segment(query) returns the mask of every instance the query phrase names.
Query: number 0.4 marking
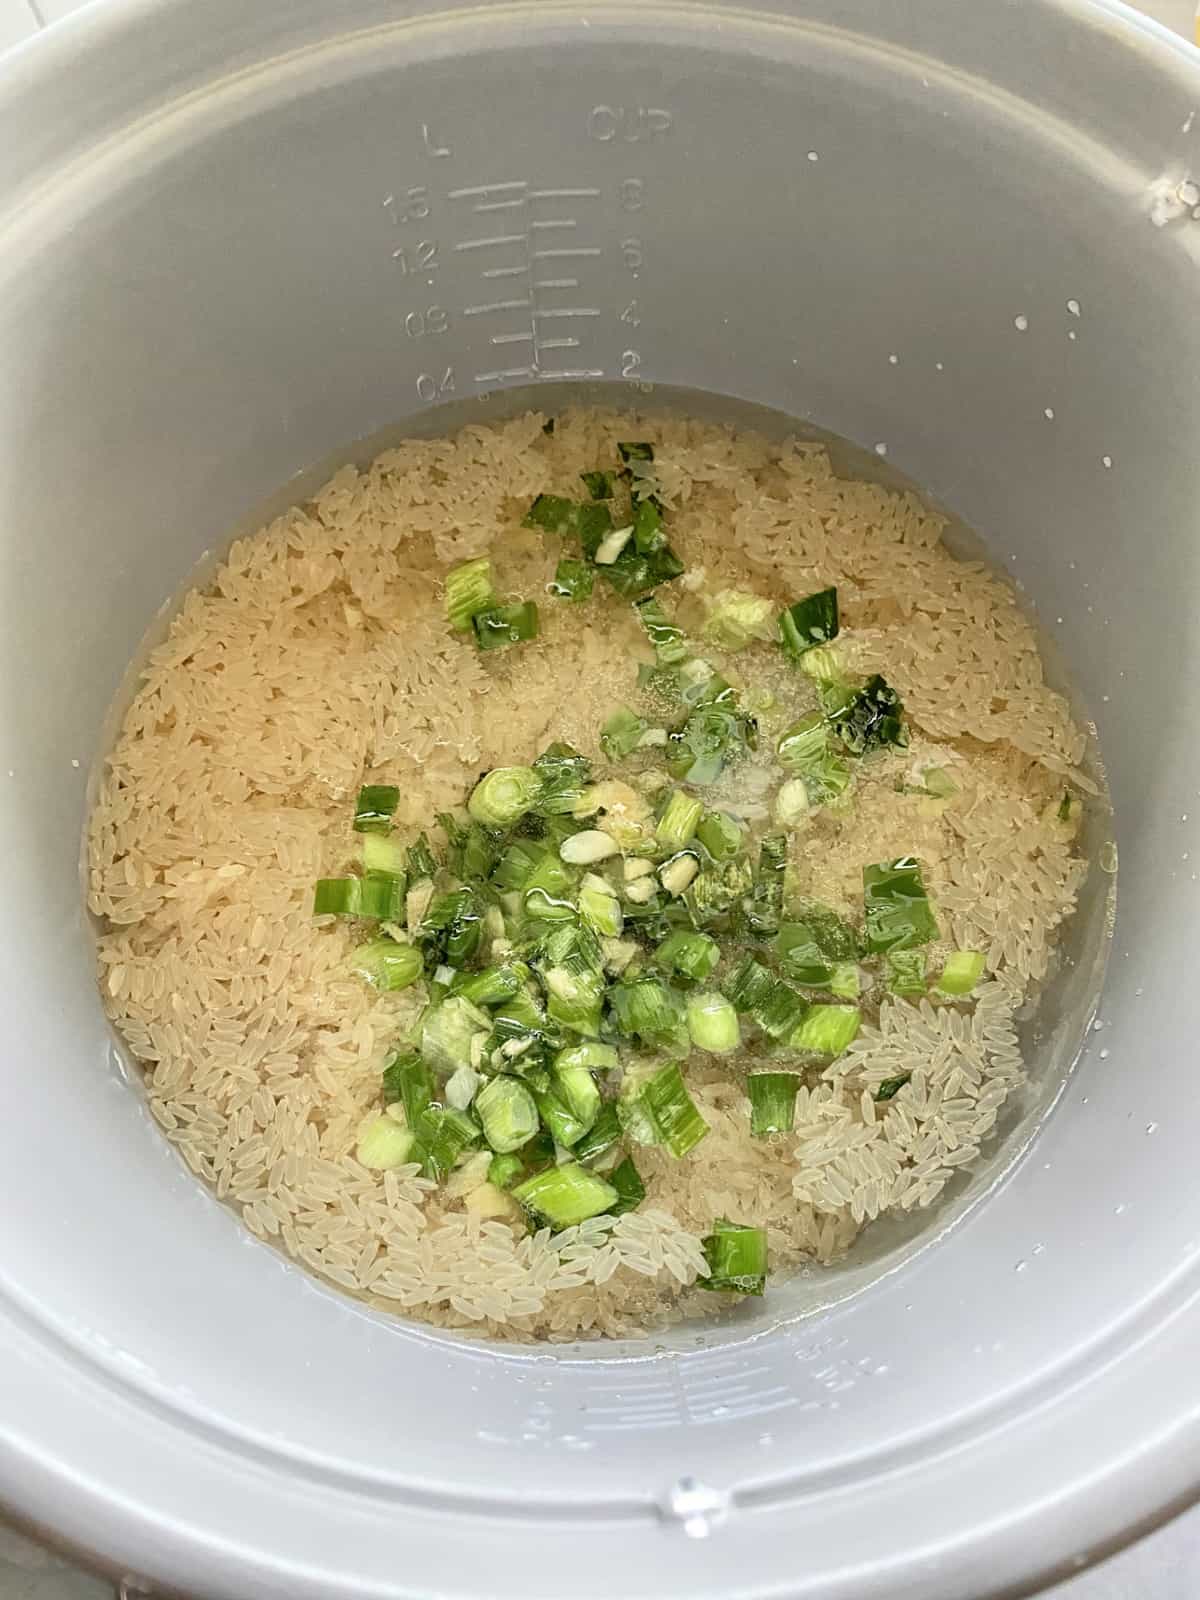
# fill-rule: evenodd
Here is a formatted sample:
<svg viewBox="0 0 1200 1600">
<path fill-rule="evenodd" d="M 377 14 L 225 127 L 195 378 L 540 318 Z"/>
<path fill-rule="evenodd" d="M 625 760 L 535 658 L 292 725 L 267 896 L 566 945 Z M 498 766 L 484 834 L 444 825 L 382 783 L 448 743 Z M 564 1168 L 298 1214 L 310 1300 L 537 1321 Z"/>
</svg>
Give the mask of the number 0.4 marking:
<svg viewBox="0 0 1200 1600">
<path fill-rule="evenodd" d="M 418 397 L 425 402 L 432 402 L 444 395 L 455 391 L 455 379 L 453 367 L 447 367 L 440 379 L 433 373 L 423 372 L 416 379 L 416 390 Z"/>
</svg>

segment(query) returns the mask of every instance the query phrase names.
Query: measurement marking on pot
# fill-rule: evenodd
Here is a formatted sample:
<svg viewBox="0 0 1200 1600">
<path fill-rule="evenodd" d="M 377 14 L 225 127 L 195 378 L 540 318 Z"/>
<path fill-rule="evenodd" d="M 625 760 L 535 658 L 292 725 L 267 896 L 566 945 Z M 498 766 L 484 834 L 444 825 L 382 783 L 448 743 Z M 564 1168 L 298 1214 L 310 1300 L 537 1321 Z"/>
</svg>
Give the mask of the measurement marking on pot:
<svg viewBox="0 0 1200 1600">
<path fill-rule="evenodd" d="M 560 318 L 595 317 L 601 314 L 599 308 L 585 307 L 575 308 L 552 308 L 541 310 L 535 310 L 534 315 L 539 320 Z"/>
<path fill-rule="evenodd" d="M 486 238 L 461 241 L 455 244 L 454 248 L 456 252 L 466 252 L 481 249 L 492 248 L 512 244 L 523 244 L 527 241 L 524 233 L 487 237 Z"/>
<path fill-rule="evenodd" d="M 530 298 L 524 297 L 486 303 L 481 305 L 465 307 L 463 311 L 463 316 L 473 316 L 490 314 L 513 310 L 521 310 L 530 308 L 531 302 Z"/>
<path fill-rule="evenodd" d="M 484 269 L 481 274 L 482 278 L 491 279 L 523 275 L 527 273 L 528 269 L 524 263 L 517 265 Z"/>
<path fill-rule="evenodd" d="M 447 191 L 447 198 L 452 200 L 456 199 L 482 197 L 505 192 L 527 190 L 527 182 L 523 179 L 454 189 Z"/>
<path fill-rule="evenodd" d="M 579 287 L 579 280 L 575 278 L 562 278 L 560 279 L 544 279 L 535 281 L 532 287 L 536 290 L 565 289 L 569 288 L 573 289 Z"/>
<path fill-rule="evenodd" d="M 530 190 L 529 199 L 592 199 L 600 197 L 601 191 L 597 188 L 550 188 L 544 189 Z"/>
<path fill-rule="evenodd" d="M 532 252 L 533 260 L 541 260 L 575 258 L 596 258 L 602 254 L 600 247 L 565 247 L 540 249 Z"/>
</svg>

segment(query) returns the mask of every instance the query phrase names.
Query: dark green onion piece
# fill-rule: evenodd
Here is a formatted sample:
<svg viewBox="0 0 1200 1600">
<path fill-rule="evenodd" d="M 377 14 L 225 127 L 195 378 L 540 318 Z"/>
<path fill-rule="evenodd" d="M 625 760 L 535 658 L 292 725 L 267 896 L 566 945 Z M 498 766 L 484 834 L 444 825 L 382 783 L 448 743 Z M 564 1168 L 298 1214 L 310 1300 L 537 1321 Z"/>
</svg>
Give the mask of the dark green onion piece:
<svg viewBox="0 0 1200 1600">
<path fill-rule="evenodd" d="M 736 855 L 740 849 L 743 841 L 743 830 L 734 818 L 721 811 L 709 811 L 704 814 L 696 829 L 696 837 L 714 861 L 724 861 Z"/>
<path fill-rule="evenodd" d="M 435 964 L 446 962 L 457 968 L 466 965 L 476 953 L 481 942 L 483 910 L 475 894 L 467 887 L 437 898 L 431 902 L 418 931 L 418 938 L 425 946 L 428 954 Z"/>
<path fill-rule="evenodd" d="M 576 503 L 564 497 L 544 493 L 537 496 L 523 519 L 523 526 L 540 528 L 551 533 L 566 536 L 577 531 L 577 517 L 579 508 Z"/>
<path fill-rule="evenodd" d="M 801 911 L 797 919 L 810 933 L 823 955 L 830 963 L 856 961 L 863 950 L 862 940 L 856 929 L 848 922 L 828 908 L 811 903 Z"/>
<path fill-rule="evenodd" d="M 619 1031 L 629 1037 L 637 1037 L 651 1047 L 667 1047 L 687 1040 L 684 1003 L 681 996 L 657 978 L 644 977 L 613 985 L 608 992 L 608 997 Z"/>
<path fill-rule="evenodd" d="M 497 601 L 492 585 L 490 561 L 486 558 L 479 558 L 454 567 L 447 573 L 445 581 L 445 608 L 448 621 L 455 631 L 469 632 L 475 617 L 493 607 Z"/>
<path fill-rule="evenodd" d="M 611 470 L 597 470 L 581 473 L 580 476 L 593 502 L 613 499 L 615 492 L 616 473 Z"/>
<path fill-rule="evenodd" d="M 600 739 L 601 748 L 608 759 L 615 762 L 631 754 L 638 746 L 649 725 L 645 720 L 628 708 L 621 708 L 610 717 L 601 730 Z"/>
<path fill-rule="evenodd" d="M 539 1130 L 539 1114 L 533 1096 L 522 1082 L 510 1076 L 497 1076 L 484 1084 L 475 1096 L 473 1108 L 482 1128 L 484 1138 L 492 1150 L 499 1154 L 510 1154 L 527 1144 Z"/>
<path fill-rule="evenodd" d="M 813 930 L 805 922 L 784 922 L 780 926 L 775 945 L 779 963 L 785 974 L 797 983 L 812 987 L 827 987 L 832 977 L 832 965 L 825 955 Z"/>
<path fill-rule="evenodd" d="M 447 864 L 454 875 L 465 880 L 480 880 L 489 876 L 499 858 L 501 843 L 501 833 L 471 818 L 464 826 L 452 813 L 439 813 L 437 819 L 448 840 Z"/>
<path fill-rule="evenodd" d="M 361 915 L 362 893 L 362 879 L 357 877 L 318 879 L 315 886 L 313 908 L 313 915 L 336 915 L 357 917 Z"/>
<path fill-rule="evenodd" d="M 546 853 L 526 881 L 523 897 L 526 912 L 532 917 L 549 921 L 575 919 L 576 909 L 570 895 L 575 883 L 571 873 L 555 853 Z"/>
<path fill-rule="evenodd" d="M 432 1071 L 416 1051 L 407 1051 L 396 1056 L 386 1067 L 383 1074 L 383 1093 L 386 1106 L 398 1102 L 403 1104 L 407 1126 L 411 1129 L 415 1129 L 421 1117 L 432 1103 L 434 1096 L 434 1081 Z"/>
<path fill-rule="evenodd" d="M 873 1098 L 876 1103 L 883 1103 L 892 1100 L 903 1086 L 909 1082 L 912 1076 L 911 1072 L 906 1072 L 882 1081 L 877 1087 L 874 1093 Z"/>
<path fill-rule="evenodd" d="M 746 956 L 732 974 L 724 980 L 723 991 L 740 1014 L 755 1014 L 770 998 L 776 981 L 771 972 L 750 956 Z"/>
<path fill-rule="evenodd" d="M 903 706 L 898 695 L 881 676 L 875 675 L 840 709 L 833 713 L 831 720 L 835 731 L 849 752 L 859 757 L 889 745 L 902 747 L 908 745 L 908 736 L 902 720 Z"/>
<path fill-rule="evenodd" d="M 407 873 L 410 884 L 435 877 L 438 869 L 437 861 L 433 854 L 426 835 L 422 833 L 414 843 L 408 847 L 406 854 Z"/>
<path fill-rule="evenodd" d="M 839 629 L 837 590 L 831 587 L 796 602 L 779 616 L 779 631 L 783 650 L 792 660 L 798 660 L 810 649 L 827 643 L 838 635 Z"/>
<path fill-rule="evenodd" d="M 794 1125 L 796 1096 L 802 1080 L 798 1074 L 785 1071 L 751 1072 L 746 1080 L 751 1106 L 751 1135 L 761 1137 L 774 1133 L 791 1131 Z"/>
<path fill-rule="evenodd" d="M 478 614 L 472 619 L 480 650 L 491 650 L 527 641 L 537 636 L 539 629 L 537 605 L 530 600 L 493 608 Z"/>
<path fill-rule="evenodd" d="M 720 1219 L 714 1225 L 714 1231 L 702 1241 L 709 1270 L 709 1277 L 697 1279 L 698 1286 L 706 1289 L 758 1296 L 764 1294 L 767 1271 L 767 1235 L 765 1229 L 733 1224 L 726 1219 Z"/>
<path fill-rule="evenodd" d="M 533 841 L 515 840 L 506 850 L 491 873 L 491 880 L 501 891 L 523 891 L 530 877 L 546 855 L 545 846 Z"/>
<path fill-rule="evenodd" d="M 380 939 L 360 946 L 354 951 L 349 964 L 350 970 L 380 991 L 393 991 L 408 987 L 423 974 L 424 963 L 421 953 L 416 947 L 387 939 Z"/>
<path fill-rule="evenodd" d="M 398 806 L 400 792 L 398 787 L 387 785 L 366 785 L 359 790 L 353 825 L 355 831 L 386 833 L 390 828 L 392 818 Z"/>
<path fill-rule="evenodd" d="M 540 794 L 536 802 L 536 809 L 545 816 L 572 814 L 591 778 L 591 765 L 587 758 L 567 743 L 555 741 L 532 764 L 541 784 Z"/>
<path fill-rule="evenodd" d="M 614 531 L 611 511 L 605 502 L 581 505 L 576 511 L 576 530 L 579 536 L 583 552 L 589 562 L 594 562 L 601 545 Z"/>
<path fill-rule="evenodd" d="M 608 1179 L 620 1198 L 610 1207 L 610 1214 L 617 1216 L 636 1209 L 645 1198 L 646 1192 L 645 1185 L 632 1158 L 627 1156 L 608 1174 Z"/>
<path fill-rule="evenodd" d="M 494 1155 L 488 1168 L 487 1181 L 495 1187 L 507 1192 L 523 1176 L 525 1169 L 525 1162 L 521 1157 L 514 1154 Z"/>
<path fill-rule="evenodd" d="M 617 449 L 623 463 L 627 465 L 633 461 L 642 461 L 651 462 L 655 459 L 653 445 L 648 442 L 618 442 Z"/>
<path fill-rule="evenodd" d="M 360 881 L 360 909 L 358 914 L 365 919 L 395 922 L 404 922 L 406 906 L 406 879 L 390 873 L 372 871 L 364 874 Z"/>
<path fill-rule="evenodd" d="M 595 568 L 575 558 L 562 558 L 557 563 L 554 576 L 547 588 L 556 597 L 575 602 L 581 602 L 589 598 L 593 592 Z"/>
<path fill-rule="evenodd" d="M 661 667 L 677 666 L 689 656 L 690 648 L 683 629 L 667 618 L 657 597 L 651 595 L 635 602 L 635 609 L 650 641 L 654 648 L 657 665 Z"/>
<path fill-rule="evenodd" d="M 547 1170 L 526 1180 L 511 1191 L 520 1204 L 551 1227 L 557 1229 L 576 1225 L 591 1217 L 608 1211 L 621 1197 L 613 1186 L 573 1161 Z"/>
<path fill-rule="evenodd" d="M 682 1158 L 711 1131 L 688 1093 L 678 1064 L 673 1062 L 658 1071 L 646 1081 L 640 1092 L 640 1099 L 658 1131 L 662 1142 L 673 1157 Z"/>
<path fill-rule="evenodd" d="M 613 1148 L 620 1140 L 622 1132 L 615 1103 L 609 1101 L 602 1106 L 591 1127 L 574 1148 L 575 1158 L 581 1162 L 593 1161 Z"/>
<path fill-rule="evenodd" d="M 468 1113 L 433 1105 L 422 1117 L 415 1131 L 426 1152 L 422 1170 L 424 1176 L 439 1180 L 445 1177 L 454 1166 L 461 1155 L 482 1141 L 479 1127 Z"/>
<path fill-rule="evenodd" d="M 633 543 L 638 553 L 645 555 L 658 551 L 665 547 L 666 541 L 662 525 L 662 516 L 660 506 L 652 491 L 657 485 L 649 485 L 635 474 L 634 489 L 635 502 Z M 665 657 L 659 660 L 666 664 Z"/>
<path fill-rule="evenodd" d="M 751 936 L 763 940 L 774 938 L 778 932 L 781 918 L 787 845 L 786 837 L 780 835 L 763 837 L 760 846 L 759 860 L 752 891 L 745 908 L 746 927 Z"/>
<path fill-rule="evenodd" d="M 614 562 L 597 567 L 601 575 L 616 592 L 631 599 L 644 594 L 680 576 L 685 570 L 684 565 L 668 543 L 648 553 L 639 552 L 631 539 Z"/>
<path fill-rule="evenodd" d="M 894 950 L 920 947 L 938 938 L 939 929 L 924 886 L 919 862 L 910 856 L 895 861 L 865 866 L 863 870 L 867 949 L 873 953 L 884 953 Z"/>
<path fill-rule="evenodd" d="M 498 1005 L 514 997 L 520 988 L 522 982 L 521 973 L 512 964 L 489 968 L 476 974 L 461 974 L 454 980 L 452 991 L 478 1006 Z"/>
<path fill-rule="evenodd" d="M 891 993 L 904 997 L 924 996 L 926 990 L 926 958 L 924 949 L 894 949 L 887 954 L 887 984 Z"/>
<path fill-rule="evenodd" d="M 716 941 L 702 933 L 686 929 L 679 929 L 668 935 L 653 953 L 656 964 L 696 982 L 701 982 L 711 974 L 720 959 L 720 949 Z"/>
<path fill-rule="evenodd" d="M 706 867 L 693 882 L 686 893 L 685 902 L 693 923 L 698 927 L 729 926 L 740 913 L 740 907 L 753 886 L 753 870 L 749 861 L 742 858 Z"/>
<path fill-rule="evenodd" d="M 809 1010 L 808 1001 L 784 979 L 775 979 L 769 993 L 754 1009 L 752 1015 L 761 1028 L 774 1039 L 781 1040 L 791 1037 L 801 1025 Z"/>
</svg>

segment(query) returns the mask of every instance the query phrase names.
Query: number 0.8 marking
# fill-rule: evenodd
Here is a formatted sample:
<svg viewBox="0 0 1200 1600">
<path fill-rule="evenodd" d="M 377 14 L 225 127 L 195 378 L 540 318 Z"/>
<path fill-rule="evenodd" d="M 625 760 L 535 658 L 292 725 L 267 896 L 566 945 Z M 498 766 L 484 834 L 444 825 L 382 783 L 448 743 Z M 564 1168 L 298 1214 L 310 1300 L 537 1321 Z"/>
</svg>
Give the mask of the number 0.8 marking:
<svg viewBox="0 0 1200 1600">
<path fill-rule="evenodd" d="M 439 306 L 432 306 L 424 310 L 414 310 L 407 313 L 404 322 L 405 331 L 410 338 L 419 339 L 427 335 L 445 334 L 449 326 L 449 316 L 446 310 Z"/>
</svg>

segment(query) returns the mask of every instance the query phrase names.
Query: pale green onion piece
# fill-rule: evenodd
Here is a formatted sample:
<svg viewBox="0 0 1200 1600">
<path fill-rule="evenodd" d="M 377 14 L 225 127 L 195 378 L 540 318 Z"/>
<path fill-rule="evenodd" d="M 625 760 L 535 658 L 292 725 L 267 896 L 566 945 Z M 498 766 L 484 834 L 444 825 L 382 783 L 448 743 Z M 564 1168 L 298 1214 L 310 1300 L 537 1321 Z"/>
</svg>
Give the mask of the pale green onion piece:
<svg viewBox="0 0 1200 1600">
<path fill-rule="evenodd" d="M 951 798 L 959 792 L 957 785 L 944 768 L 934 766 L 926 768 L 921 775 L 924 786 L 928 794 L 937 798 Z"/>
<path fill-rule="evenodd" d="M 404 920 L 406 908 L 406 880 L 389 872 L 373 872 L 365 873 L 360 882 L 360 904 L 359 915 L 365 919 L 379 920 L 391 923 L 399 923 Z"/>
<path fill-rule="evenodd" d="M 688 1027 L 693 1044 L 697 1049 L 713 1054 L 727 1054 L 737 1049 L 740 1044 L 740 1028 L 736 1011 L 727 998 L 719 993 L 706 991 L 690 995 L 687 1004 Z"/>
<path fill-rule="evenodd" d="M 360 946 L 353 952 L 349 962 L 349 970 L 375 988 L 384 991 L 394 991 L 410 986 L 421 976 L 424 964 L 421 952 L 414 946 L 387 939 L 381 939 Z"/>
<path fill-rule="evenodd" d="M 601 1096 L 593 1075 L 585 1066 L 562 1061 L 561 1056 L 554 1062 L 554 1080 L 559 1097 L 572 1113 L 583 1125 L 585 1131 L 592 1127 L 601 1108 Z"/>
<path fill-rule="evenodd" d="M 319 879 L 314 886 L 313 915 L 337 915 L 357 917 L 362 915 L 362 879 L 357 877 Z"/>
<path fill-rule="evenodd" d="M 618 761 L 632 753 L 639 745 L 650 726 L 645 720 L 628 708 L 621 708 L 610 717 L 601 730 L 600 739 L 601 748 L 610 761 Z"/>
<path fill-rule="evenodd" d="M 848 1005 L 812 1005 L 787 1042 L 794 1049 L 835 1057 L 843 1052 L 857 1035 L 861 1024 L 861 1013 L 857 1007 Z"/>
<path fill-rule="evenodd" d="M 723 1218 L 714 1224 L 714 1232 L 701 1241 L 709 1269 L 708 1277 L 697 1279 L 699 1288 L 758 1296 L 764 1294 L 768 1265 L 766 1229 L 736 1225 Z"/>
<path fill-rule="evenodd" d="M 413 1131 L 385 1114 L 373 1116 L 359 1128 L 355 1154 L 361 1165 L 375 1171 L 389 1171 L 404 1165 L 412 1158 L 417 1139 Z"/>
<path fill-rule="evenodd" d="M 481 1034 L 485 1037 L 492 1031 L 492 1018 L 460 995 L 452 995 L 427 1012 L 422 1022 L 420 1049 L 422 1057 L 434 1071 L 449 1074 L 462 1065 L 474 1066 L 472 1041 Z"/>
<path fill-rule="evenodd" d="M 569 869 L 554 855 L 547 852 L 527 879 L 524 888 L 523 901 L 526 912 L 531 916 L 548 921 L 574 919 L 576 912 L 575 905 L 569 896 L 574 883 Z"/>
<path fill-rule="evenodd" d="M 597 565 L 610 566 L 616 562 L 634 533 L 634 528 L 631 524 L 614 530 L 601 540 L 596 549 L 593 559 Z"/>
<path fill-rule="evenodd" d="M 710 1130 L 685 1087 L 679 1065 L 673 1062 L 654 1073 L 642 1087 L 640 1097 L 648 1114 L 657 1128 L 662 1142 L 672 1156 L 682 1158 L 704 1138 Z"/>
<path fill-rule="evenodd" d="M 355 831 L 366 833 L 386 833 L 391 825 L 391 819 L 398 806 L 400 792 L 397 786 L 383 785 L 368 785 L 361 788 L 358 796 L 353 824 Z"/>
<path fill-rule="evenodd" d="M 612 1071 L 619 1065 L 619 1055 L 614 1047 L 595 1040 L 586 1040 L 558 1052 L 554 1059 L 554 1069 L 564 1071 L 582 1067 L 591 1071 Z"/>
<path fill-rule="evenodd" d="M 496 597 L 492 586 L 490 561 L 486 558 L 480 558 L 456 566 L 448 572 L 445 581 L 445 608 L 448 621 L 455 631 L 464 632 L 470 631 L 474 617 L 495 607 Z"/>
<path fill-rule="evenodd" d="M 478 973 L 467 975 L 458 975 L 453 981 L 453 991 L 477 1006 L 498 1005 L 516 995 L 521 986 L 522 978 L 521 972 L 514 965 L 503 965 L 486 969 Z"/>
<path fill-rule="evenodd" d="M 542 780 L 532 767 L 524 766 L 497 767 L 484 776 L 472 791 L 467 808 L 473 818 L 485 826 L 493 828 L 505 828 L 514 824 L 536 805 L 542 790 Z"/>
<path fill-rule="evenodd" d="M 693 838 L 704 811 L 703 803 L 678 788 L 671 792 L 655 830 L 658 840 L 667 850 L 680 850 Z"/>
<path fill-rule="evenodd" d="M 694 853 L 684 851 L 674 856 L 659 869 L 658 878 L 664 890 L 674 898 L 684 894 L 699 872 L 699 860 Z"/>
<path fill-rule="evenodd" d="M 444 1095 L 446 1104 L 459 1111 L 467 1111 L 482 1080 L 480 1074 L 468 1065 L 461 1065 L 452 1073 L 445 1086 Z"/>
<path fill-rule="evenodd" d="M 549 998 L 547 1007 L 549 1016 L 567 1028 L 584 1034 L 596 1034 L 599 1030 L 601 1001 L 604 989 L 604 980 L 601 973 L 587 970 L 573 971 L 564 966 L 554 966 L 544 973 L 543 979 Z"/>
<path fill-rule="evenodd" d="M 777 755 L 780 762 L 790 773 L 803 774 L 828 750 L 829 730 L 825 719 L 818 711 L 805 716 L 786 730 L 777 741 Z"/>
<path fill-rule="evenodd" d="M 609 1210 L 621 1197 L 613 1186 L 573 1161 L 537 1174 L 523 1182 L 511 1191 L 520 1204 L 554 1228 L 559 1229 L 575 1225 Z"/>
<path fill-rule="evenodd" d="M 986 959 L 982 952 L 968 950 L 952 951 L 947 957 L 936 988 L 943 994 L 953 996 L 963 996 L 972 992 L 983 975 Z"/>
<path fill-rule="evenodd" d="M 488 1183 L 501 1191 L 508 1191 L 524 1175 L 525 1163 L 518 1155 L 508 1153 L 494 1155 L 488 1167 Z"/>
<path fill-rule="evenodd" d="M 473 617 L 472 623 L 480 650 L 491 650 L 531 640 L 539 633 L 539 618 L 536 604 L 530 600 L 498 607 L 480 612 Z"/>
<path fill-rule="evenodd" d="M 478 1144 L 481 1137 L 479 1127 L 467 1113 L 448 1108 L 433 1106 L 425 1113 L 416 1131 L 425 1154 L 422 1170 L 424 1176 L 440 1180 L 452 1169 L 463 1154 Z"/>
<path fill-rule="evenodd" d="M 924 995 L 926 991 L 926 957 L 923 949 L 894 949 L 886 956 L 887 974 L 887 984 L 890 992 L 899 996 L 911 998 Z"/>
<path fill-rule="evenodd" d="M 723 812 L 710 810 L 704 814 L 696 828 L 696 837 L 714 861 L 724 861 L 734 856 L 740 850 L 744 836 L 742 827 L 734 818 Z"/>
<path fill-rule="evenodd" d="M 859 998 L 861 991 L 861 975 L 857 964 L 852 962 L 840 962 L 833 965 L 831 969 L 828 987 L 831 992 L 840 999 L 851 1000 Z"/>
<path fill-rule="evenodd" d="M 867 947 L 873 953 L 918 947 L 937 939 L 939 930 L 924 886 L 919 862 L 910 856 L 890 862 L 865 866 L 863 870 Z"/>
<path fill-rule="evenodd" d="M 593 865 L 620 853 L 620 845 L 608 832 L 588 829 L 572 834 L 563 840 L 559 848 L 560 859 L 572 865 Z"/>
<path fill-rule="evenodd" d="M 363 838 L 362 853 L 364 869 L 368 872 L 379 872 L 406 881 L 408 851 L 392 835 L 373 832 L 366 832 Z"/>
<path fill-rule="evenodd" d="M 537 1132 L 540 1124 L 537 1108 L 532 1095 L 523 1083 L 516 1078 L 499 1075 L 485 1083 L 475 1096 L 474 1109 L 489 1147 L 499 1154 L 504 1155 L 522 1148 Z"/>
<path fill-rule="evenodd" d="M 583 879 L 578 898 L 579 914 L 585 923 L 599 936 L 605 938 L 619 938 L 623 930 L 624 921 L 621 906 L 615 890 L 606 880 L 595 874 L 589 874 Z"/>
<path fill-rule="evenodd" d="M 593 591 L 595 576 L 594 569 L 589 565 L 577 559 L 565 557 L 558 561 L 553 579 L 548 585 L 548 592 L 558 598 L 574 602 L 581 602 L 589 598 Z"/>
<path fill-rule="evenodd" d="M 796 1096 L 802 1080 L 798 1074 L 785 1071 L 751 1072 L 747 1078 L 747 1087 L 751 1105 L 751 1135 L 761 1137 L 774 1133 L 791 1131 L 794 1125 Z"/>
<path fill-rule="evenodd" d="M 651 1047 L 681 1044 L 686 1052 L 688 1040 L 682 997 L 658 978 L 640 976 L 632 981 L 612 985 L 607 994 L 620 1032 L 630 1037 L 638 1037 Z"/>
<path fill-rule="evenodd" d="M 709 610 L 703 630 L 704 637 L 721 649 L 731 652 L 739 651 L 755 640 L 770 641 L 774 636 L 774 607 L 770 600 L 745 591 L 723 590 L 705 602 Z"/>
<path fill-rule="evenodd" d="M 844 677 L 843 668 L 836 649 L 825 646 L 819 646 L 806 651 L 799 662 L 802 670 L 811 680 L 824 687 L 838 689 L 844 686 Z"/>
<path fill-rule="evenodd" d="M 773 805 L 773 818 L 778 826 L 793 830 L 810 812 L 810 797 L 808 787 L 804 779 L 797 777 L 786 781 L 776 794 Z"/>
<path fill-rule="evenodd" d="M 635 602 L 634 607 L 655 651 L 656 662 L 659 667 L 675 667 L 690 656 L 691 650 L 683 630 L 668 619 L 656 595 L 652 594 Z"/>
<path fill-rule="evenodd" d="M 574 1147 L 573 1154 L 576 1160 L 583 1162 L 593 1161 L 612 1150 L 621 1140 L 622 1130 L 615 1103 L 610 1101 L 602 1105 L 590 1128 Z"/>
</svg>

